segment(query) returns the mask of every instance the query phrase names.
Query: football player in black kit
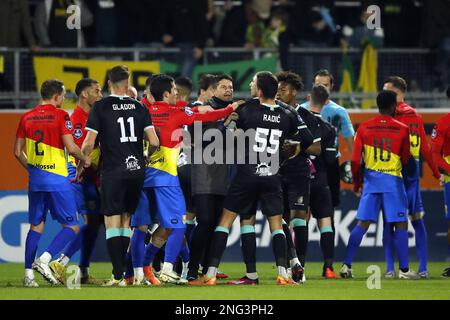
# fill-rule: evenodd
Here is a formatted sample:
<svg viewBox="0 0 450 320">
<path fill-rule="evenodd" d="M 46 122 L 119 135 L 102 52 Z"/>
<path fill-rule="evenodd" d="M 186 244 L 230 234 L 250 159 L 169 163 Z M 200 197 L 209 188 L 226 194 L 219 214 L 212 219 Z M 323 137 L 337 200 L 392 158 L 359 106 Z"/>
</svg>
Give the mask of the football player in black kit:
<svg viewBox="0 0 450 320">
<path fill-rule="evenodd" d="M 278 272 L 276 283 L 280 285 L 289 285 L 294 283 L 288 276 L 286 268 L 287 262 L 287 249 L 286 240 L 282 225 L 283 202 L 281 180 L 279 173 L 279 165 L 282 160 L 280 156 L 280 149 L 287 138 L 298 139 L 298 134 L 304 124 L 300 117 L 294 117 L 284 108 L 279 107 L 275 102 L 278 85 L 278 79 L 270 72 L 259 72 L 254 77 L 252 83 L 252 91 L 257 93 L 260 102 L 255 105 L 254 101 L 236 111 L 239 117 L 236 122 L 236 128 L 241 129 L 240 133 L 249 138 L 249 142 L 240 147 L 238 136 L 237 150 L 244 149 L 245 162 L 241 163 L 238 158 L 237 171 L 224 202 L 224 209 L 218 226 L 216 227 L 210 249 L 207 275 L 189 283 L 193 285 L 215 285 L 217 269 L 226 246 L 228 235 L 233 222 L 238 215 L 250 218 L 254 213 L 254 204 L 259 201 L 263 214 L 267 217 L 272 235 L 275 258 Z M 299 146 L 297 154 L 301 148 L 307 148 L 312 141 Z"/>
</svg>

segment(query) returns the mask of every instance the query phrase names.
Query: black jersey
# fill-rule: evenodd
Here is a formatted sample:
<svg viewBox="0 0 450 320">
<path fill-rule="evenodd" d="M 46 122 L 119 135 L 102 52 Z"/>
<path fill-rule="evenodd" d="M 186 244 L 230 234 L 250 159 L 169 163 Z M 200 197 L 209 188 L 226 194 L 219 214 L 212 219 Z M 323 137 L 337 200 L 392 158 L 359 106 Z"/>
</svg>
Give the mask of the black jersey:
<svg viewBox="0 0 450 320">
<path fill-rule="evenodd" d="M 321 139 L 320 133 L 318 129 L 319 125 L 314 115 L 310 112 L 304 108 L 299 107 L 295 108 L 280 101 L 276 102 L 281 106 L 287 108 L 293 112 L 299 115 L 304 123 L 303 127 L 306 126 L 303 130 L 308 136 L 307 141 L 310 143 L 303 143 L 302 141 L 301 147 L 302 151 L 297 157 L 288 160 L 284 162 L 281 168 L 280 172 L 284 179 L 294 180 L 298 180 L 298 177 L 310 177 L 310 161 L 305 151 L 311 144 L 320 141 Z"/>
<path fill-rule="evenodd" d="M 321 139 L 321 153 L 319 156 L 309 155 L 309 157 L 313 163 L 315 174 L 313 171 L 312 177 L 313 179 L 317 177 L 327 177 L 327 170 L 328 166 L 334 164 L 336 160 L 337 150 L 337 138 L 336 131 L 332 125 L 326 121 L 322 119 L 321 115 L 317 113 L 312 112 L 316 119 L 318 125 L 317 129 Z"/>
<path fill-rule="evenodd" d="M 237 111 L 239 117 L 236 123 L 236 127 L 241 130 L 237 136 L 237 167 L 238 173 L 262 177 L 272 176 L 278 173 L 280 164 L 283 160 L 280 155 L 280 148 L 286 139 L 297 136 L 300 129 L 304 124 L 300 117 L 292 116 L 287 109 L 274 105 L 269 105 L 261 104 L 258 100 L 252 99 L 244 106 L 240 107 Z"/>
<path fill-rule="evenodd" d="M 122 174 L 144 172 L 145 168 L 143 153 L 143 147 L 144 131 L 153 127 L 150 114 L 147 109 L 138 101 L 126 96 L 120 96 L 112 95 L 95 103 L 92 110 L 90 111 L 86 126 L 86 129 L 97 133 L 99 139 L 102 158 L 102 173 L 107 173 Z"/>
</svg>

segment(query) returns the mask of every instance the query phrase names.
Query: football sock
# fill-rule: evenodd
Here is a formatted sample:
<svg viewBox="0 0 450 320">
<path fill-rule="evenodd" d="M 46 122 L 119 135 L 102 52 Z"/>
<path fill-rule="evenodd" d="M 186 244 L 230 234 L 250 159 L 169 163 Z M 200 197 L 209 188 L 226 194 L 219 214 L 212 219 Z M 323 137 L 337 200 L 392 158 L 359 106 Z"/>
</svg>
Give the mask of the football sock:
<svg viewBox="0 0 450 320">
<path fill-rule="evenodd" d="M 229 229 L 221 226 L 217 226 L 213 235 L 212 241 L 210 247 L 209 259 L 208 264 L 209 267 L 215 267 L 215 271 L 217 274 L 217 268 L 219 264 L 226 247 L 227 240 L 229 233 Z M 208 268 L 208 273 L 210 271 Z"/>
<path fill-rule="evenodd" d="M 156 271 L 160 271 L 162 265 L 164 261 L 165 256 L 165 252 L 166 244 L 164 244 L 159 250 L 154 257 L 152 263 L 153 269 Z"/>
<path fill-rule="evenodd" d="M 397 229 L 396 229 L 394 233 L 394 241 L 398 255 L 399 263 L 399 267 L 403 272 L 407 272 L 409 269 L 408 245 L 408 234 L 407 230 Z"/>
<path fill-rule="evenodd" d="M 74 239 L 67 244 L 62 253 L 70 259 L 81 247 L 84 235 L 84 232 L 87 227 L 87 225 L 81 225 L 79 231 L 74 238 Z"/>
<path fill-rule="evenodd" d="M 122 246 L 122 269 L 124 273 L 126 268 L 127 263 L 126 259 L 127 253 L 129 250 L 131 236 L 132 232 L 130 228 L 120 228 L 121 236 L 120 235 Z"/>
<path fill-rule="evenodd" d="M 144 266 L 148 266 L 153 260 L 153 259 L 158 252 L 165 243 L 165 240 L 160 238 L 150 240 L 152 241 L 147 245 L 145 255 L 144 262 Z"/>
<path fill-rule="evenodd" d="M 320 246 L 323 254 L 324 264 L 324 268 L 328 267 L 332 267 L 334 259 L 334 235 L 333 230 L 331 226 L 327 226 L 320 229 L 321 236 L 320 241 Z"/>
<path fill-rule="evenodd" d="M 98 235 L 98 228 L 87 225 L 87 227 L 85 228 L 82 242 L 80 252 L 80 262 L 79 264 L 80 268 L 87 267 L 89 267 L 92 255 Z"/>
<path fill-rule="evenodd" d="M 108 252 L 110 256 L 113 268 L 113 273 L 114 279 L 118 280 L 122 279 L 124 268 L 123 243 L 121 237 L 121 228 L 107 228 L 106 231 L 106 239 Z"/>
<path fill-rule="evenodd" d="M 388 223 L 384 223 L 383 230 L 383 246 L 385 255 L 386 265 L 386 270 L 387 272 L 394 271 L 395 269 L 394 265 L 395 257 L 395 247 L 393 233 L 393 228 L 392 224 Z"/>
<path fill-rule="evenodd" d="M 422 219 L 411 221 L 415 231 L 415 233 L 416 249 L 418 258 L 419 258 L 419 272 L 423 272 L 427 271 L 427 234 L 424 222 L 425 221 Z"/>
<path fill-rule="evenodd" d="M 146 233 L 136 228 L 135 228 L 132 235 L 130 249 L 132 261 L 132 264 L 133 268 L 142 268 L 144 264 L 145 244 L 144 244 Z"/>
<path fill-rule="evenodd" d="M 246 266 L 246 273 L 256 273 L 256 240 L 255 227 L 251 225 L 242 225 L 241 228 L 241 248 L 244 262 Z"/>
<path fill-rule="evenodd" d="M 302 266 L 305 266 L 306 255 L 307 251 L 308 239 L 308 225 L 305 219 L 294 218 L 291 222 L 295 235 L 295 244 L 297 256 Z"/>
<path fill-rule="evenodd" d="M 272 230 L 273 248 L 274 254 L 277 267 L 281 267 L 285 268 L 287 264 L 287 248 L 286 239 L 283 230 L 274 230 L 273 232 Z"/>
<path fill-rule="evenodd" d="M 181 259 L 183 263 L 185 263 L 189 262 L 190 258 L 190 250 L 187 242 L 185 240 L 184 242 L 181 249 L 180 254 Z"/>
<path fill-rule="evenodd" d="M 59 253 L 68 243 L 74 239 L 76 235 L 75 231 L 71 228 L 67 227 L 64 227 L 55 237 L 51 243 L 46 250 L 52 257 Z"/>
<path fill-rule="evenodd" d="M 185 228 L 177 228 L 173 229 L 167 240 L 166 245 L 164 262 L 168 262 L 172 264 L 172 266 L 175 262 L 177 258 L 180 253 L 183 242 L 185 232 Z"/>
<path fill-rule="evenodd" d="M 248 273 L 247 271 L 246 276 L 246 277 L 252 280 L 254 280 L 258 279 L 258 273 L 256 272 Z"/>
<path fill-rule="evenodd" d="M 67 266 L 70 261 L 70 258 L 64 255 L 65 256 L 63 256 L 59 259 L 59 263 L 64 267 Z"/>
<path fill-rule="evenodd" d="M 186 227 L 185 234 L 186 240 L 187 240 L 189 244 L 191 240 L 192 233 L 195 227 L 195 220 L 187 220 L 186 223 Z"/>
<path fill-rule="evenodd" d="M 288 278 L 287 272 L 286 268 L 281 266 L 277 266 L 277 271 L 279 276 L 281 276 L 286 279 L 287 278 Z"/>
<path fill-rule="evenodd" d="M 348 243 L 346 252 L 346 256 L 344 262 L 349 268 L 351 268 L 352 262 L 355 254 L 360 245 L 363 238 L 367 230 L 362 227 L 358 223 L 353 229 L 350 236 Z"/>
<path fill-rule="evenodd" d="M 124 278 L 129 278 L 133 276 L 134 276 L 133 264 L 131 252 L 131 248 L 130 250 L 126 255 L 126 268 L 124 276 Z"/>
<path fill-rule="evenodd" d="M 287 255 L 288 261 L 289 261 L 297 257 L 295 246 L 292 238 L 292 234 L 288 224 L 285 223 L 283 219 L 283 230 L 285 234 L 287 245 Z"/>
<path fill-rule="evenodd" d="M 31 269 L 32 267 L 32 263 L 33 263 L 35 259 L 39 241 L 41 237 L 41 233 L 39 233 L 35 231 L 30 229 L 27 235 L 25 247 L 25 268 L 27 269 Z"/>
</svg>

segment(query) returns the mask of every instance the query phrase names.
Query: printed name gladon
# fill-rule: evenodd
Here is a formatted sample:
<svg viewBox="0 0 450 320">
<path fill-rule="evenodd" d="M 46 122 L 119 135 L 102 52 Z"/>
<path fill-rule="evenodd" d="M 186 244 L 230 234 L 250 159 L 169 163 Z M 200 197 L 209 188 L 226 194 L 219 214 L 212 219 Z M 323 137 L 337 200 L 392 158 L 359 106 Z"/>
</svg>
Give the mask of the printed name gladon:
<svg viewBox="0 0 450 320">
<path fill-rule="evenodd" d="M 205 307 L 189 306 L 182 304 L 182 306 L 180 307 L 176 307 L 175 314 L 178 315 L 201 315 L 205 318 L 208 314 L 210 307 Z"/>
</svg>

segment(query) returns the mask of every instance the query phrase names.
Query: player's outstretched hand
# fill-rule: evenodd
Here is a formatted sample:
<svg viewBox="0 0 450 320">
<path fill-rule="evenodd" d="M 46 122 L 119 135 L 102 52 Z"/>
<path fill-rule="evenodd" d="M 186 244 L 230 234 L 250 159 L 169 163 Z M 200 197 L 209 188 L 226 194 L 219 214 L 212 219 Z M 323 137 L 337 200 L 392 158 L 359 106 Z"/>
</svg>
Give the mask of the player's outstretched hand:
<svg viewBox="0 0 450 320">
<path fill-rule="evenodd" d="M 199 106 L 198 109 L 197 109 L 200 114 L 208 113 L 209 112 L 214 111 L 214 108 L 210 107 L 212 106 L 206 105 L 204 106 Z"/>
<path fill-rule="evenodd" d="M 292 140 L 285 140 L 284 144 L 282 146 L 282 153 L 285 158 L 292 159 L 296 157 L 300 152 L 301 151 L 301 147 L 300 142 Z"/>
<path fill-rule="evenodd" d="M 224 126 L 226 127 L 227 126 L 233 121 L 235 121 L 239 119 L 239 115 L 235 112 L 232 113 L 228 116 L 224 122 Z"/>
<path fill-rule="evenodd" d="M 233 108 L 235 110 L 241 106 L 241 105 L 245 103 L 245 101 L 243 100 L 239 100 L 237 101 L 236 101 L 232 104 L 231 105 Z"/>
</svg>

